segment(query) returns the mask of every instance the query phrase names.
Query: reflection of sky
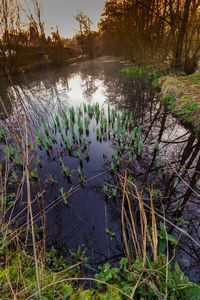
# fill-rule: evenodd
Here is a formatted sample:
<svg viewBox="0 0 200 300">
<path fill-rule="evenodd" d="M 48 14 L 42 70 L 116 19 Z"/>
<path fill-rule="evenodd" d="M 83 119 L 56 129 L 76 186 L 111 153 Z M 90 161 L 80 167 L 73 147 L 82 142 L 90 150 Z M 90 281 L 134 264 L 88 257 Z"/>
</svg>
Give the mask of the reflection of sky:
<svg viewBox="0 0 200 300">
<path fill-rule="evenodd" d="M 104 86 L 102 81 L 98 80 L 93 81 L 92 84 L 92 88 L 91 85 L 87 89 L 79 75 L 78 75 L 73 78 L 71 78 L 68 82 L 70 91 L 68 93 L 69 101 L 69 105 L 77 106 L 84 102 L 89 102 L 92 104 L 94 104 L 98 102 L 100 106 L 104 104 L 105 100 L 104 92 L 105 90 L 105 86 Z"/>
</svg>

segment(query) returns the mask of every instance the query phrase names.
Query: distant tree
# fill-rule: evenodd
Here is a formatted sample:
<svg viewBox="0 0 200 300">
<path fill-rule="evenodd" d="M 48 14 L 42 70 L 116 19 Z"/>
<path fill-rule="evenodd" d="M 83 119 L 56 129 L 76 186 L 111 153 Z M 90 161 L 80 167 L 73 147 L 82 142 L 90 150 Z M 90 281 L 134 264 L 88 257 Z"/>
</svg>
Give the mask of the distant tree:
<svg viewBox="0 0 200 300">
<path fill-rule="evenodd" d="M 82 11 L 79 11 L 74 17 L 79 24 L 79 30 L 75 36 L 81 48 L 82 52 L 90 58 L 92 59 L 94 57 L 96 48 L 95 45 L 95 39 L 97 36 L 97 32 L 91 30 L 91 26 L 93 23 L 90 19 L 90 18 L 85 15 L 84 14 Z"/>
</svg>

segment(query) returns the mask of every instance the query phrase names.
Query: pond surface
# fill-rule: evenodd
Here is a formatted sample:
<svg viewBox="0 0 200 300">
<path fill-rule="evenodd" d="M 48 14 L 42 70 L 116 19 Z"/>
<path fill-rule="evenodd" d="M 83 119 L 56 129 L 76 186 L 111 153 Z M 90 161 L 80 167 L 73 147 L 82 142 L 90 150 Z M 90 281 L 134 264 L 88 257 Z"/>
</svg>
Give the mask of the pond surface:
<svg viewBox="0 0 200 300">
<path fill-rule="evenodd" d="M 41 189 L 36 179 L 31 188 L 33 200 L 37 192 L 43 192 L 46 215 L 47 245 L 48 251 L 53 246 L 61 255 L 68 256 L 69 251 L 76 252 L 79 246 L 86 250 L 86 255 L 90 258 L 89 263 L 93 266 L 107 262 L 116 263 L 122 255 L 123 243 L 121 233 L 121 194 L 117 187 L 119 182 L 117 172 L 123 175 L 126 168 L 132 180 L 147 199 L 149 188 L 153 188 L 159 196 L 155 204 L 156 209 L 162 216 L 164 206 L 167 219 L 184 230 L 186 234 L 169 225 L 169 232 L 177 237 L 180 241 L 176 250 L 177 258 L 183 270 L 193 281 L 200 283 L 200 237 L 199 214 L 200 141 L 196 139 L 195 134 L 181 126 L 179 120 L 175 119 L 159 101 L 155 95 L 155 90 L 146 78 L 128 76 L 120 73 L 120 69 L 124 67 L 124 63 L 117 60 L 104 57 L 95 60 L 77 64 L 53 71 L 43 71 L 12 79 L 13 85 L 5 79 L 1 79 L 1 88 L 0 92 L 10 119 L 18 129 L 19 123 L 24 121 L 23 111 L 15 100 L 22 99 L 30 124 L 28 133 L 31 140 L 30 131 L 39 138 L 35 143 Z M 15 205 L 13 226 L 20 226 L 21 229 L 26 228 L 26 187 Z M 124 126 L 126 115 L 128 116 L 125 141 L 121 130 L 120 150 L 117 135 L 117 121 L 120 117 L 120 126 Z M 40 218 L 40 207 L 35 200 L 33 205 L 34 219 L 39 229 L 41 225 Z M 9 122 L 2 108 L 1 113 L 1 125 L 3 129 Z M 73 105 L 75 116 L 74 126 L 70 121 L 70 109 Z M 22 173 L 12 161 L 12 168 L 18 176 Z M 115 120 L 108 130 L 109 113 L 111 118 L 114 113 Z M 10 192 L 16 192 L 16 183 L 10 186 Z M 84 129 L 79 133 L 78 117 Z M 31 170 L 35 169 L 35 163 L 30 159 Z M 134 128 L 137 142 L 132 141 Z M 2 160 L 5 155 L 5 150 L 2 145 Z M 113 160 L 116 173 L 111 170 Z M 67 166 L 71 176 L 65 175 Z M 68 126 L 64 115 L 65 111 L 68 121 Z M 99 109 L 99 119 L 95 118 Z M 66 192 L 67 200 L 62 196 Z M 12 145 L 12 135 L 9 140 Z M 104 128 L 101 133 L 101 124 Z"/>
</svg>

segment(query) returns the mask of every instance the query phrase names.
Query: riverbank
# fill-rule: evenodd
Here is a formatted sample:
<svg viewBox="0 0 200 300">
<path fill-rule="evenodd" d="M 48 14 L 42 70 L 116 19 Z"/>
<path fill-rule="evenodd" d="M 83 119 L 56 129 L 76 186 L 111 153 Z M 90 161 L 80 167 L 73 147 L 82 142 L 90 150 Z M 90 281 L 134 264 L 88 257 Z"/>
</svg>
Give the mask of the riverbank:
<svg viewBox="0 0 200 300">
<path fill-rule="evenodd" d="M 82 55 L 78 52 L 70 53 L 63 49 L 49 49 L 46 51 L 35 51 L 23 52 L 18 55 L 14 55 L 0 60 L 0 77 L 4 76 L 7 74 L 13 75 L 23 73 L 36 72 L 39 70 L 41 70 L 57 68 L 74 63 L 85 61 L 86 57 Z"/>
<path fill-rule="evenodd" d="M 185 125 L 193 128 L 198 131 L 200 130 L 200 98 L 199 94 L 200 90 L 200 73 L 198 72 L 188 75 L 182 74 L 182 76 L 174 76 L 170 75 L 159 78 L 158 82 L 160 86 L 161 90 L 161 99 L 167 106 L 170 111 Z"/>
</svg>

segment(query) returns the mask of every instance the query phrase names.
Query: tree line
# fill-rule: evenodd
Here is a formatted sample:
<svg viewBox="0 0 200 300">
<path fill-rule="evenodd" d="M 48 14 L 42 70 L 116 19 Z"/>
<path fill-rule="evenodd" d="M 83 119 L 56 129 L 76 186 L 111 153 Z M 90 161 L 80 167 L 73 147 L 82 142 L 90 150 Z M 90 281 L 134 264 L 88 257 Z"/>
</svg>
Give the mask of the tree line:
<svg viewBox="0 0 200 300">
<path fill-rule="evenodd" d="M 0 0 L 0 73 L 10 73 L 22 70 L 29 70 L 36 67 L 51 63 L 56 66 L 62 65 L 67 56 L 73 56 L 73 54 L 66 51 L 65 46 L 67 39 L 61 38 L 58 28 L 51 32 L 51 36 L 46 36 L 45 31 L 45 23 L 43 19 L 42 6 L 42 0 L 18 0 Z"/>
<path fill-rule="evenodd" d="M 187 73 L 191 73 L 196 69 L 200 54 L 200 0 L 110 0 L 106 0 L 103 14 L 99 24 L 99 33 L 103 42 L 103 51 L 109 53 L 119 55 L 123 55 L 132 59 L 139 63 L 147 61 L 160 62 L 165 62 L 175 69 L 182 69 Z"/>
</svg>

